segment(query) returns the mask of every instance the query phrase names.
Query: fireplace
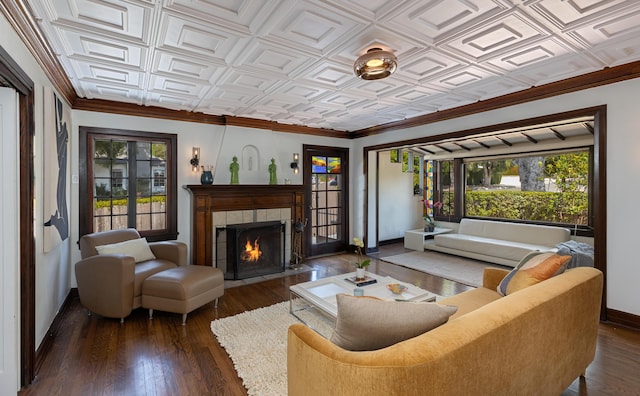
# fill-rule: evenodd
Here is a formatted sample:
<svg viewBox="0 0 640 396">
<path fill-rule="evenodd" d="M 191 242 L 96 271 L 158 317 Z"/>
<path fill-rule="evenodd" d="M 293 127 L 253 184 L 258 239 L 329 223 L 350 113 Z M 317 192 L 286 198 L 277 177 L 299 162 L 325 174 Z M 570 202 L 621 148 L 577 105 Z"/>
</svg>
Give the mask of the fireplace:
<svg viewBox="0 0 640 396">
<path fill-rule="evenodd" d="M 225 227 L 230 224 L 234 224 L 261 221 L 280 221 L 286 223 L 285 255 L 289 255 L 291 250 L 291 220 L 304 218 L 304 185 L 202 185 L 198 184 L 184 186 L 191 194 L 191 263 L 197 265 L 218 265 L 217 257 L 226 255 L 226 245 L 222 247 L 223 252 L 219 251 L 217 242 L 216 231 L 217 227 Z M 304 258 L 305 246 L 301 245 L 300 259 Z M 278 215 L 271 213 L 277 211 Z M 263 216 L 262 211 L 266 212 Z"/>
<path fill-rule="evenodd" d="M 216 266 L 222 269 L 225 274 L 225 279 L 231 279 L 236 280 L 276 273 L 285 271 L 285 224 L 279 221 L 268 221 L 229 225 L 225 227 L 216 227 L 216 242 L 218 246 L 216 252 L 223 251 L 226 247 L 226 256 L 225 260 L 216 253 Z"/>
</svg>

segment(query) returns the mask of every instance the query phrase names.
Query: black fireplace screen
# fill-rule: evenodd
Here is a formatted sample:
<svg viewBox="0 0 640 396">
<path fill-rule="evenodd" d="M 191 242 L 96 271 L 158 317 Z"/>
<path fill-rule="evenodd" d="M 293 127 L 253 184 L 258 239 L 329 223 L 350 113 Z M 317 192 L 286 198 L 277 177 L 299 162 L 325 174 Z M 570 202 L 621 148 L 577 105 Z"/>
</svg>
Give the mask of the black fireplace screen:
<svg viewBox="0 0 640 396">
<path fill-rule="evenodd" d="M 226 245 L 227 253 L 226 262 L 225 279 L 242 279 L 281 272 L 285 270 L 284 234 L 286 225 L 278 221 L 271 222 L 265 222 L 231 225 L 226 226 Z"/>
</svg>

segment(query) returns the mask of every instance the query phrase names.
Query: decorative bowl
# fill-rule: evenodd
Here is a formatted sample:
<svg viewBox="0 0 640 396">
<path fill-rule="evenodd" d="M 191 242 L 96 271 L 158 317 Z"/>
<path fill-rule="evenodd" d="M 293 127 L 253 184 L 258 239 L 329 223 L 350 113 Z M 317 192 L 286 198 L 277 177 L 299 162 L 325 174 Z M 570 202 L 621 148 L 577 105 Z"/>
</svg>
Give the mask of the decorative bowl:
<svg viewBox="0 0 640 396">
<path fill-rule="evenodd" d="M 398 283 L 391 283 L 387 285 L 387 288 L 394 294 L 399 295 L 408 290 L 409 289 L 405 286 Z"/>
</svg>

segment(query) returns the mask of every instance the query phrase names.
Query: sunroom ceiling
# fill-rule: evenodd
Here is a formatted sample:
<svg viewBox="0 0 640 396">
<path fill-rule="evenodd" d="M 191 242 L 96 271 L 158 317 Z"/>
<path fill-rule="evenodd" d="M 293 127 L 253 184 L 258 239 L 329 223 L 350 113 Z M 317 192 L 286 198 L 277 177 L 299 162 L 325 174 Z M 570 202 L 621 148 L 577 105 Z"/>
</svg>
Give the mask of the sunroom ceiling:
<svg viewBox="0 0 640 396">
<path fill-rule="evenodd" d="M 399 147 L 430 159 L 442 159 L 492 156 L 574 148 L 591 146 L 594 142 L 594 122 L 592 117 L 585 117 L 552 123 L 536 125 L 524 128 L 503 130 L 458 138 L 431 141 Z"/>
<path fill-rule="evenodd" d="M 216 115 L 226 115 L 343 131 L 357 131 L 364 128 L 396 122 L 478 102 L 568 78 L 640 60 L 640 0 L 298 0 L 6 0 L 24 3 L 46 38 L 79 98 L 100 99 Z M 392 51 L 399 59 L 398 71 L 384 80 L 362 81 L 353 74 L 353 61 L 372 46 Z"/>
</svg>

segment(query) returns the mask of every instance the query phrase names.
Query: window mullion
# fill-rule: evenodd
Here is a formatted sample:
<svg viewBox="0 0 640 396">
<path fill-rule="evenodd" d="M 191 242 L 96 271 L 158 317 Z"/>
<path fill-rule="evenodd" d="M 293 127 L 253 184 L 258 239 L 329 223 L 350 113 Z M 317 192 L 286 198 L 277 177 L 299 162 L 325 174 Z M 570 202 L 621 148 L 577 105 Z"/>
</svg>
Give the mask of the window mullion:
<svg viewBox="0 0 640 396">
<path fill-rule="evenodd" d="M 136 145 L 136 141 L 127 141 L 128 149 L 128 186 L 127 197 L 128 209 L 127 222 L 129 228 L 136 228 L 137 202 L 136 182 L 137 178 L 137 166 L 136 162 L 137 158 Z"/>
</svg>

